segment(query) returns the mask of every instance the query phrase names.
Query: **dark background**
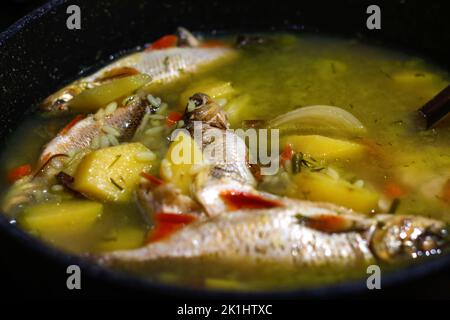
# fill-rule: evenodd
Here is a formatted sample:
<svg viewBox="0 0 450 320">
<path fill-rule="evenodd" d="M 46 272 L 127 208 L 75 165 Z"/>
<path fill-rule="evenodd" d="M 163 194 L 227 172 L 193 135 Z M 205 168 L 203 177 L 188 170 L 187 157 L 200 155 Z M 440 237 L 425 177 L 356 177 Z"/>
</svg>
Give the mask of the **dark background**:
<svg viewBox="0 0 450 320">
<path fill-rule="evenodd" d="M 450 298 L 450 270 L 445 270 L 440 272 L 401 286 L 381 290 L 379 293 L 367 295 L 365 294 L 361 296 L 363 298 L 371 296 L 380 297 L 410 298 Z M 2 31 L 26 14 L 46 2 L 41 0 L 8 0 L 0 2 L 0 31 Z M 41 288 L 38 287 L 34 288 L 30 287 L 31 284 L 28 282 L 26 287 L 20 285 L 15 281 L 11 281 L 8 279 L 17 279 L 18 274 L 12 277 L 6 273 L 14 273 L 14 270 L 5 271 L 0 269 L 0 275 L 1 287 L 4 292 L 13 292 L 18 293 L 22 292 L 26 296 L 25 290 L 32 294 L 40 291 L 45 285 L 45 283 L 40 283 Z M 82 290 L 84 294 L 89 296 L 89 291 Z M 58 295 L 57 291 L 50 295 Z"/>
<path fill-rule="evenodd" d="M 0 30 L 2 31 L 19 19 L 39 6 L 46 2 L 42 0 L 5 0 L 0 2 Z"/>
</svg>

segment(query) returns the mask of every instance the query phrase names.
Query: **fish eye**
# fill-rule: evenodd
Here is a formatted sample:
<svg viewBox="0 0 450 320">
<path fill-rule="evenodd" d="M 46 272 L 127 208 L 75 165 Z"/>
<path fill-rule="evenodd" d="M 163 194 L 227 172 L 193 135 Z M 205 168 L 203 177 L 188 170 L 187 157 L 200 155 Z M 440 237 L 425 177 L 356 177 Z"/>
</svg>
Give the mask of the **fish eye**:
<svg viewBox="0 0 450 320">
<path fill-rule="evenodd" d="M 195 107 L 199 107 L 207 103 L 208 99 L 207 95 L 201 93 L 197 93 L 195 94 L 188 100 L 194 102 L 195 106 Z"/>
</svg>

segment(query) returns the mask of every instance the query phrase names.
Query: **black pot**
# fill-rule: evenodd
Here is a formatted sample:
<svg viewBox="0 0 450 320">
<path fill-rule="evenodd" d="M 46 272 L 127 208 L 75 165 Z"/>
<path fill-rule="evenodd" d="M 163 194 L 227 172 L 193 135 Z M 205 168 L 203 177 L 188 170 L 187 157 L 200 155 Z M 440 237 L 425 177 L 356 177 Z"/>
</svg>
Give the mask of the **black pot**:
<svg viewBox="0 0 450 320">
<path fill-rule="evenodd" d="M 68 1 L 58 0 L 50 2 L 19 21 L 0 36 L 0 89 L 1 94 L 0 135 L 2 143 L 7 143 L 9 134 L 31 109 L 31 107 L 62 85 L 78 77 L 82 68 L 94 67 L 108 61 L 109 56 L 151 41 L 164 34 L 173 32 L 177 26 L 181 25 L 195 31 L 255 31 L 286 30 L 294 32 L 316 32 L 358 38 L 364 41 L 397 47 L 422 55 L 444 67 L 450 67 L 450 26 L 444 1 L 423 2 L 417 3 L 405 0 L 393 1 L 305 1 L 299 0 L 291 3 L 278 1 L 267 2 L 257 1 L 184 1 L 166 0 L 162 1 L 80 0 L 76 2 L 81 8 L 82 21 L 81 30 L 68 30 L 66 25 Z M 239 298 L 243 297 L 252 298 L 271 297 L 276 298 L 323 297 L 362 294 L 367 294 L 366 281 L 346 283 L 330 287 L 285 292 L 249 293 L 238 293 L 232 294 L 174 287 L 151 283 L 105 270 L 42 244 L 12 225 L 0 214 L 0 261 L 1 273 L 0 286 L 4 285 L 14 291 L 9 293 L 28 296 L 43 295 L 83 296 L 164 297 L 173 296 L 184 297 Z M 440 276 L 449 270 L 450 256 L 443 256 L 438 259 L 397 271 L 383 278 L 383 287 L 409 282 L 398 289 L 391 289 L 390 294 L 405 293 L 418 278 L 444 270 Z M 66 267 L 72 264 L 80 265 L 82 270 L 82 291 L 69 291 L 66 286 Z M 369 5 L 377 3 L 382 9 L 382 30 L 368 30 L 366 26 L 366 10 Z M 448 282 L 449 278 L 444 276 L 443 280 Z"/>
</svg>

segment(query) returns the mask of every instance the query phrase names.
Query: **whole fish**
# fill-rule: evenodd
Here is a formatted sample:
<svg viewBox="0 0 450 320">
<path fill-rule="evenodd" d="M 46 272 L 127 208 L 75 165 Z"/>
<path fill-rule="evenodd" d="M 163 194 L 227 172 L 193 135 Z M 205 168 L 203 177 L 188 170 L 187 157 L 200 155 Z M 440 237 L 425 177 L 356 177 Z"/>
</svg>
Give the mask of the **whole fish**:
<svg viewBox="0 0 450 320">
<path fill-rule="evenodd" d="M 200 43 L 197 39 L 184 28 L 179 28 L 177 33 L 179 41 L 178 42 L 179 47 L 173 47 L 164 49 L 146 50 L 128 55 L 110 64 L 91 75 L 76 81 L 61 89 L 44 100 L 40 107 L 44 111 L 68 110 L 69 106 L 69 101 L 75 96 L 87 89 L 95 87 L 113 79 L 140 73 L 148 74 L 152 79 L 153 83 L 168 83 L 176 80 L 184 75 L 198 71 L 214 62 L 221 62 L 228 61 L 228 58 L 236 57 L 236 51 L 228 46 L 209 48 L 199 47 Z"/>
<path fill-rule="evenodd" d="M 130 139 L 140 124 L 142 119 L 146 113 L 151 112 L 149 101 L 144 97 L 140 97 L 136 95 L 127 100 L 126 105 L 118 108 L 110 115 L 98 118 L 94 115 L 90 115 L 74 124 L 67 132 L 60 133 L 45 146 L 39 159 L 38 168 L 45 164 L 53 155 L 57 155 L 73 153 L 87 148 L 91 145 L 93 138 L 99 135 L 103 132 L 103 128 L 108 127 L 112 128 L 117 131 L 118 138 L 125 142 Z"/>
<path fill-rule="evenodd" d="M 271 263 L 300 267 L 351 266 L 365 265 L 378 261 L 393 263 L 441 253 L 449 243 L 448 230 L 444 223 L 435 220 L 413 216 L 379 215 L 372 218 L 367 218 L 333 205 L 290 200 L 288 205 L 270 209 L 242 210 L 231 212 L 225 212 L 216 216 L 190 224 L 183 229 L 165 239 L 151 243 L 140 249 L 121 251 L 104 254 L 98 258 L 99 263 L 106 265 L 119 265 L 124 264 L 139 265 L 160 260 L 175 259 L 179 261 L 192 259 L 209 260 L 219 259 L 224 262 Z"/>
<path fill-rule="evenodd" d="M 228 130 L 229 124 L 226 114 L 218 104 L 205 94 L 197 93 L 190 98 L 192 109 L 187 107 L 184 116 L 184 127 L 195 140 L 195 130 L 201 131 L 201 144 L 203 152 L 203 162 L 202 169 L 195 174 L 193 188 L 191 197 L 184 195 L 170 184 L 159 186 L 155 186 L 150 183 L 141 183 L 138 192 L 138 198 L 141 205 L 144 209 L 144 216 L 151 218 L 154 212 L 187 213 L 193 213 L 203 217 L 216 215 L 227 210 L 226 206 L 219 194 L 224 190 L 233 191 L 231 190 L 259 193 L 255 190 L 256 181 L 247 164 L 247 148 L 243 139 Z M 207 152 L 208 148 L 214 152 Z"/>
<path fill-rule="evenodd" d="M 218 104 L 205 94 L 197 93 L 190 98 L 192 108 L 186 108 L 184 116 L 184 127 L 194 139 L 196 134 L 201 133 L 201 141 L 199 141 L 203 151 L 203 161 L 202 168 L 195 174 L 191 197 L 184 195 L 172 185 L 155 185 L 151 183 L 142 183 L 139 188 L 138 195 L 139 202 L 144 210 L 144 217 L 152 217 L 153 213 L 158 212 L 183 213 L 192 213 L 203 217 L 216 215 L 227 210 L 226 205 L 220 195 L 223 190 L 252 192 L 256 194 L 262 194 L 255 190 L 256 182 L 247 164 L 247 148 L 243 139 L 231 132 L 227 131 L 229 124 L 226 114 Z M 208 149 L 215 152 L 207 152 Z"/>
<path fill-rule="evenodd" d="M 91 150 L 93 139 L 102 135 L 105 135 L 104 128 L 107 127 L 114 130 L 117 134 L 116 140 L 124 141 L 128 141 L 133 135 L 140 124 L 142 119 L 146 113 L 151 112 L 150 103 L 146 98 L 137 96 L 132 96 L 125 105 L 118 108 L 111 114 L 100 118 L 90 115 L 76 123 L 66 131 L 64 130 L 49 142 L 43 149 L 36 165 L 36 169 L 33 174 L 15 182 L 3 199 L 2 204 L 2 210 L 10 216 L 14 216 L 21 206 L 40 198 L 51 200 L 52 194 L 47 192 L 57 175 L 74 157 L 75 153 Z"/>
<path fill-rule="evenodd" d="M 203 159 L 208 165 L 205 169 L 200 171 L 194 179 L 194 187 L 193 194 L 195 198 L 202 206 L 209 216 L 213 216 L 226 211 L 226 206 L 220 196 L 221 193 L 224 189 L 230 191 L 235 190 L 249 192 L 255 191 L 256 181 L 248 165 L 248 154 L 246 145 L 244 140 L 233 132 L 228 130 L 229 124 L 226 114 L 221 107 L 205 94 L 197 93 L 189 99 L 193 102 L 195 107 L 191 110 L 186 109 L 184 120 L 186 128 L 194 139 L 196 124 L 201 124 L 201 142 L 203 153 Z M 205 152 L 210 149 L 212 152 Z"/>
</svg>

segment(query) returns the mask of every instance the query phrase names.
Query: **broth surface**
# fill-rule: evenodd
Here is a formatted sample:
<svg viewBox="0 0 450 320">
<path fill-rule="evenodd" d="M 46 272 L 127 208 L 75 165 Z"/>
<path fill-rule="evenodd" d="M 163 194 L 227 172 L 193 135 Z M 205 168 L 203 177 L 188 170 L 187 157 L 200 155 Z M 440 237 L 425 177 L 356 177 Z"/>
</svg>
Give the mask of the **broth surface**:
<svg viewBox="0 0 450 320">
<path fill-rule="evenodd" d="M 421 215 L 450 223 L 450 204 L 439 197 L 443 183 L 450 178 L 450 120 L 446 118 L 432 130 L 419 130 L 412 114 L 450 83 L 448 73 L 421 59 L 407 54 L 362 44 L 357 41 L 308 35 L 270 34 L 273 40 L 265 44 L 241 49 L 239 58 L 222 66 L 187 77 L 172 85 L 152 88 L 152 94 L 168 103 L 170 110 L 183 111 L 185 106 L 180 103 L 180 96 L 189 86 L 210 79 L 230 82 L 237 93 L 225 103 L 233 129 L 240 127 L 244 120 L 269 120 L 296 108 L 313 105 L 326 105 L 337 106 L 350 112 L 366 126 L 368 133 L 363 137 L 349 137 L 352 141 L 368 145 L 376 154 L 368 153 L 358 160 L 340 159 L 329 163 L 347 182 L 363 181 L 365 187 L 380 194 L 383 199 L 387 183 L 394 180 L 408 191 L 398 202 L 395 213 Z M 278 287 L 306 287 L 366 276 L 365 269 L 321 270 L 304 271 L 262 266 L 256 269 L 246 265 L 224 265 L 219 262 L 212 268 L 197 261 L 183 262 L 178 266 L 159 263 L 150 270 L 131 270 L 150 279 L 196 286 L 231 289 L 256 289 Z M 143 242 L 152 225 L 143 217 L 134 201 L 123 205 L 105 203 L 104 213 L 89 232 L 80 236 L 46 239 L 53 245 L 75 253 L 98 252 L 133 247 L 135 242 Z M 73 116 L 56 118 L 35 114 L 20 125 L 9 140 L 0 157 L 4 177 L 11 169 L 26 163 L 35 163 L 42 148 Z M 1 187 L 5 192 L 10 185 L 5 181 Z M 278 194 L 287 196 L 287 190 L 279 189 Z M 159 173 L 159 165 L 154 165 L 151 170 Z M 124 240 L 117 244 L 118 233 Z M 297 134 L 292 130 L 287 134 Z"/>
</svg>

